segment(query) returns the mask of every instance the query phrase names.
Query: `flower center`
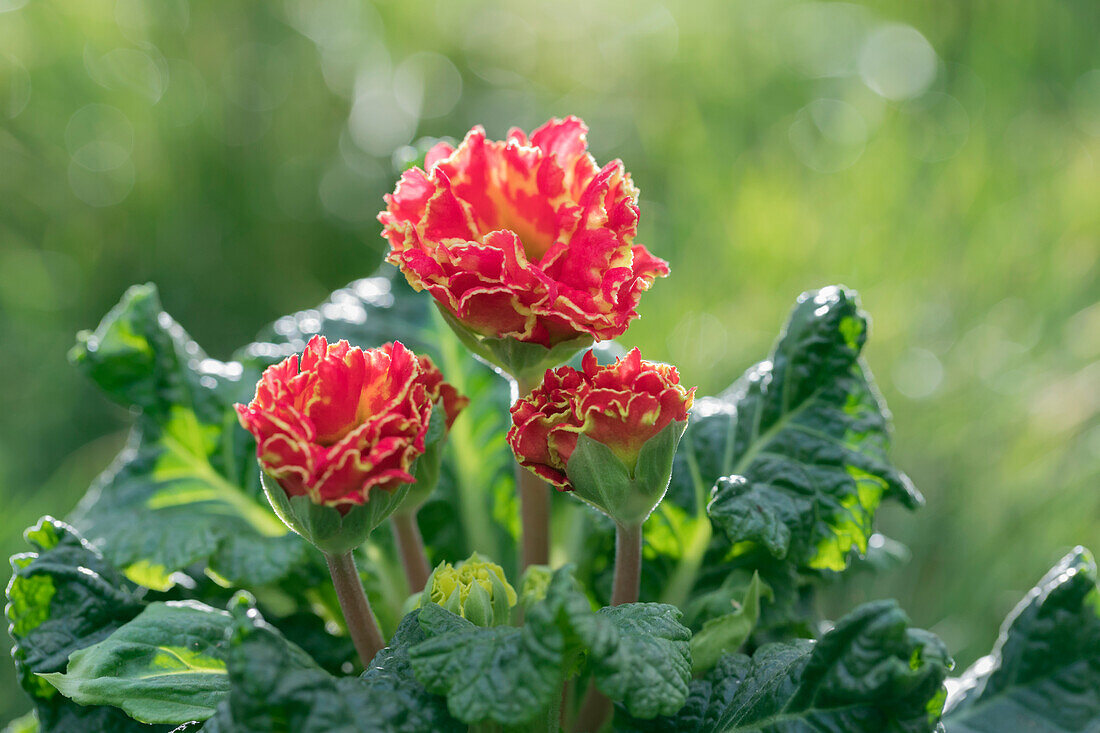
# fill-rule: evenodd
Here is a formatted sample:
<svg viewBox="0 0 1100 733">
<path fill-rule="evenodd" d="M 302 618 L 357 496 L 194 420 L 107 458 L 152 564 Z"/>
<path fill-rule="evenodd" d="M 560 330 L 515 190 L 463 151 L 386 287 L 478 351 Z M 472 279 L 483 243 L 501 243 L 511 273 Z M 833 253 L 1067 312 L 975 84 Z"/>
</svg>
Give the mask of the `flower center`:
<svg viewBox="0 0 1100 733">
<path fill-rule="evenodd" d="M 363 425 L 382 410 L 382 404 L 385 400 L 384 384 L 377 382 L 369 382 L 362 385 L 357 403 L 351 403 L 348 396 L 327 395 L 310 406 L 315 423 L 320 422 L 328 427 L 327 432 L 318 431 L 315 441 L 319 446 L 328 447 L 341 441 L 350 433 Z M 318 408 L 326 408 L 324 414 L 318 414 Z M 354 404 L 355 412 L 351 415 L 349 408 Z M 331 409 L 336 404 L 336 410 Z"/>
<path fill-rule="evenodd" d="M 540 230 L 535 224 L 517 216 L 511 219 L 505 218 L 503 226 L 512 231 L 519 237 L 527 259 L 533 263 L 539 262 L 553 243 L 553 237 L 549 234 Z"/>
<path fill-rule="evenodd" d="M 499 229 L 506 229 L 512 231 L 519 237 L 527 259 L 533 263 L 538 263 L 550 248 L 554 241 L 554 232 L 537 222 L 537 211 L 525 212 L 522 206 L 497 192 L 492 196 L 496 209 Z M 534 203 L 530 207 L 534 209 Z"/>
</svg>

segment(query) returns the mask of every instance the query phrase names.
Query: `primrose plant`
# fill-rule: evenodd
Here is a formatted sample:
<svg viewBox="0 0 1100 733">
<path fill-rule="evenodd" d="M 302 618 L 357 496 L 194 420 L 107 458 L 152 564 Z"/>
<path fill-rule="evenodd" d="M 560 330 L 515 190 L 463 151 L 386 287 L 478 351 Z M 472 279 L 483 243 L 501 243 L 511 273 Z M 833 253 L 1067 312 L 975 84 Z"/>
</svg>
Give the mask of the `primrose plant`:
<svg viewBox="0 0 1100 733">
<path fill-rule="evenodd" d="M 917 508 L 922 496 L 889 459 L 889 418 L 861 356 L 869 325 L 854 292 L 838 285 L 800 295 L 771 353 L 719 396 L 697 397 L 672 367 L 617 348 L 643 293 L 670 268 L 636 241 L 639 193 L 619 160 L 599 167 L 587 150 L 585 124 L 572 116 L 493 142 L 477 127 L 456 147 L 441 141 L 402 175 L 380 216 L 392 266 L 333 293 L 326 304 L 281 318 L 226 362 L 210 359 L 161 308 L 153 285 L 136 286 L 72 351 L 72 363 L 136 416 L 130 442 L 64 522 L 46 516 L 25 535 L 31 551 L 13 557 L 7 609 L 18 680 L 34 705 L 9 731 L 526 731 L 858 732 L 1100 731 L 1100 594 L 1093 557 L 1079 547 L 1042 579 L 1009 617 L 992 652 L 956 679 L 946 647 L 889 600 L 862 605 L 833 623 L 817 616 L 814 590 L 878 550 L 870 541 L 876 509 L 886 500 Z"/>
</svg>

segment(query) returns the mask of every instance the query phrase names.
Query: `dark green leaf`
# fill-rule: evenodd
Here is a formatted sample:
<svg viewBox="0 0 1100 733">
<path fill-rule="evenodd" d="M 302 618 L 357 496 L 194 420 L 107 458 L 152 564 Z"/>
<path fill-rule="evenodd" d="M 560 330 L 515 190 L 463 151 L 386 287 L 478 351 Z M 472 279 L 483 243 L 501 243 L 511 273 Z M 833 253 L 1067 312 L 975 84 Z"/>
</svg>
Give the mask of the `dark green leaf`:
<svg viewBox="0 0 1100 733">
<path fill-rule="evenodd" d="M 763 645 L 751 658 L 739 654 L 725 656 L 707 676 L 692 683 L 688 701 L 676 716 L 641 722 L 619 712 L 615 727 L 617 731 L 678 731 L 690 733 L 808 733 L 823 731 L 839 733 L 931 733 L 938 724 L 945 694 L 943 684 L 950 662 L 941 641 L 927 632 L 908 627 L 908 619 L 892 600 L 864 605 L 847 616 L 819 642 L 801 641 Z"/>
<path fill-rule="evenodd" d="M 286 640 L 275 628 L 267 624 L 255 609 L 242 600 L 230 607 L 234 618 L 229 640 L 228 669 L 231 686 L 229 697 L 202 729 L 218 733 L 266 733 L 270 732 L 319 733 L 352 730 L 368 733 L 421 733 L 428 730 L 452 733 L 465 729 L 447 715 L 442 699 L 430 695 L 410 676 L 406 647 L 420 638 L 416 614 L 406 618 L 388 648 L 379 653 L 362 677 L 337 678 L 317 666 L 301 649 Z"/>
<path fill-rule="evenodd" d="M 253 440 L 238 424 L 231 406 L 237 399 L 247 399 L 252 388 L 239 364 L 212 361 L 162 309 L 153 285 L 131 287 L 119 305 L 108 314 L 94 333 L 82 332 L 70 358 L 111 397 L 140 412 L 128 449 L 96 482 L 75 513 L 74 522 L 92 542 L 102 547 L 105 556 L 135 581 L 160 590 L 172 585 L 171 574 L 196 562 L 209 562 L 211 569 L 235 582 L 261 584 L 277 580 L 307 560 L 308 546 L 286 529 L 270 510 L 260 491 Z"/>
<path fill-rule="evenodd" d="M 114 705 L 141 722 L 175 724 L 209 718 L 228 690 L 225 662 L 225 632 L 229 625 L 229 615 L 199 603 L 185 602 L 151 603 L 136 617 L 116 630 L 105 640 L 75 652 L 70 656 L 67 672 L 40 675 L 67 697 L 82 705 Z"/>
<path fill-rule="evenodd" d="M 468 723 L 490 720 L 507 725 L 527 724 L 546 709 L 555 696 L 560 694 L 561 676 L 560 659 L 535 640 L 528 627 L 480 627 L 430 602 L 420 609 L 420 625 L 427 639 L 411 648 L 410 660 L 417 679 L 431 692 L 446 696 L 448 709 L 455 718 Z"/>
<path fill-rule="evenodd" d="M 718 483 L 708 507 L 711 518 L 732 543 L 755 542 L 777 557 L 790 557 L 800 568 L 838 570 L 846 568 L 850 549 L 865 553 L 875 511 L 882 499 L 895 498 L 914 508 L 922 500 L 907 478 L 888 462 L 888 417 L 860 355 L 867 333 L 867 322 L 854 293 L 838 286 L 801 295 L 769 359 L 755 366 L 721 398 L 700 400 L 683 443 L 680 484 L 688 478 L 698 487 L 710 485 L 722 477 L 733 477 Z"/>
<path fill-rule="evenodd" d="M 434 604 L 428 604 L 420 610 L 420 623 L 427 640 L 412 647 L 410 657 L 415 675 L 430 691 L 447 696 L 449 709 L 456 718 L 471 723 L 490 720 L 507 725 L 527 724 L 545 711 L 560 693 L 562 680 L 578 672 L 581 659 L 587 653 L 601 659 L 609 657 L 617 648 L 619 632 L 613 623 L 595 613 L 574 579 L 570 567 L 555 572 L 549 583 L 544 598 L 527 609 L 526 622 L 522 628 L 504 627 L 481 628 Z"/>
<path fill-rule="evenodd" d="M 591 661 L 594 679 L 598 688 L 612 700 L 621 702 L 632 716 L 644 718 L 675 714 L 685 702 L 692 671 L 690 644 L 691 631 L 678 622 L 682 612 L 672 606 L 652 603 L 633 603 L 599 609 L 597 615 L 609 621 L 618 634 L 618 642 L 613 653 L 602 658 L 594 655 Z"/>
<path fill-rule="evenodd" d="M 410 656 L 416 676 L 430 690 L 447 696 L 452 715 L 470 724 L 490 720 L 506 725 L 528 725 L 560 695 L 562 682 L 578 673 L 585 662 L 600 689 L 614 700 L 625 701 L 636 715 L 649 716 L 676 711 L 684 701 L 691 669 L 688 629 L 679 623 L 680 611 L 664 604 L 632 604 L 594 611 L 567 567 L 554 572 L 543 598 L 529 607 L 523 628 L 501 627 L 483 629 L 431 603 L 420 610 L 420 623 L 428 640 L 413 647 Z"/>
<path fill-rule="evenodd" d="M 381 719 L 389 721 L 395 733 L 416 733 L 429 730 L 444 733 L 464 731 L 465 727 L 448 714 L 445 699 L 427 692 L 414 676 L 409 653 L 411 646 L 424 640 L 425 636 L 419 622 L 419 609 L 407 615 L 402 621 L 386 648 L 379 652 L 361 678 L 372 699 L 382 708 Z"/>
<path fill-rule="evenodd" d="M 85 707 L 69 701 L 38 675 L 63 671 L 72 653 L 103 640 L 142 611 L 142 605 L 132 585 L 68 525 L 47 516 L 24 534 L 34 551 L 11 558 L 13 576 L 7 587 L 7 615 L 15 645 L 13 656 L 21 684 L 33 700 L 42 732 L 89 731 L 145 731 L 155 729 L 138 723 L 114 707 Z"/>
<path fill-rule="evenodd" d="M 1100 591 L 1097 587 L 1097 567 L 1090 552 L 1079 547 L 1065 557 L 1030 591 L 1006 620 L 992 653 L 978 661 L 954 683 L 944 720 L 948 733 L 992 733 L 1002 731 L 1033 731 L 1037 733 L 1057 733 L 1100 730 Z"/>
</svg>

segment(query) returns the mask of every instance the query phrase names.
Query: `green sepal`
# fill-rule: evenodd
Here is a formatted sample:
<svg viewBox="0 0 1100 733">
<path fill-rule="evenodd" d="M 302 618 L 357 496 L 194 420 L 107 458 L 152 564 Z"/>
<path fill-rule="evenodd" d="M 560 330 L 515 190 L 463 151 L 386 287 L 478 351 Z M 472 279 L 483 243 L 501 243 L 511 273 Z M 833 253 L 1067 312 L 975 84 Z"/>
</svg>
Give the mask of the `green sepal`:
<svg viewBox="0 0 1100 733">
<path fill-rule="evenodd" d="M 490 579 L 492 587 L 491 601 L 492 615 L 492 621 L 491 625 L 497 626 L 509 624 L 511 618 L 511 606 L 509 603 L 509 598 L 508 589 L 503 580 L 494 574 Z"/>
<path fill-rule="evenodd" d="M 478 626 L 485 627 L 493 626 L 494 616 L 492 599 L 489 594 L 480 584 L 475 582 L 471 586 L 462 610 L 465 618 Z"/>
<path fill-rule="evenodd" d="M 461 616 L 462 614 L 461 592 L 459 587 L 456 587 L 441 606 L 454 614 Z"/>
<path fill-rule="evenodd" d="M 488 337 L 475 333 L 444 308 L 439 308 L 442 317 L 466 347 L 483 361 L 521 382 L 537 383 L 547 369 L 563 364 L 579 351 L 591 346 L 595 340 L 590 336 L 586 335 L 563 342 L 549 348 L 539 344 L 519 341 L 513 338 Z"/>
<path fill-rule="evenodd" d="M 372 531 L 384 521 L 404 500 L 409 489 L 408 484 L 392 491 L 382 490 L 372 490 L 368 501 L 361 505 L 355 505 L 344 515 L 334 507 L 315 503 L 308 496 L 302 495 L 290 497 L 273 478 L 265 473 L 261 477 L 264 491 L 276 515 L 291 529 L 326 554 L 341 555 L 363 544 Z"/>
<path fill-rule="evenodd" d="M 567 463 L 566 472 L 576 497 L 595 507 L 620 524 L 635 525 L 643 522 L 661 501 L 669 485 L 676 448 L 687 425 L 687 421 L 673 421 L 644 444 L 632 472 L 610 448 L 582 433 L 578 437 L 577 444 Z"/>
</svg>

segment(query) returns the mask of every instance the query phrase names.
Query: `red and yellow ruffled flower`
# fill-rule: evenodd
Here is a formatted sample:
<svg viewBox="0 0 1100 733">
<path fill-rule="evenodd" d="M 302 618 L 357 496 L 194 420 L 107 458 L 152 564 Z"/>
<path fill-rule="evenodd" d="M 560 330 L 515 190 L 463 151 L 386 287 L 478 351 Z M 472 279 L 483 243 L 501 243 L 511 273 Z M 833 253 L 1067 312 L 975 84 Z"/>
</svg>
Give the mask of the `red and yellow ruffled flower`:
<svg viewBox="0 0 1100 733">
<path fill-rule="evenodd" d="M 516 402 L 511 409 L 513 425 L 508 434 L 508 441 L 521 464 L 562 490 L 579 490 L 586 477 L 569 468 L 581 435 L 603 446 L 620 462 L 628 477 L 634 479 L 639 456 L 649 443 L 675 422 L 677 429 L 671 439 L 671 452 L 667 451 L 667 470 L 671 471 L 672 453 L 686 423 L 695 392 L 680 385 L 678 371 L 669 365 L 642 360 L 637 348 L 611 365 L 598 366 L 594 352 L 585 353 L 580 372 L 566 365 L 546 372 L 543 382 L 527 397 Z M 667 474 L 659 490 L 662 495 L 668 483 Z M 663 458 L 658 473 L 666 473 Z M 608 485 L 599 488 L 606 494 Z"/>
<path fill-rule="evenodd" d="M 330 345 L 323 336 L 312 337 L 300 359 L 296 354 L 264 371 L 251 404 L 236 406 L 241 424 L 257 439 L 257 455 L 264 471 L 291 497 L 306 496 L 315 504 L 331 506 L 343 511 L 368 502 L 373 491 L 389 491 L 413 482 L 413 461 L 425 451 L 425 438 L 435 403 L 442 402 L 448 428 L 467 401 L 448 384 L 428 357 L 415 355 L 398 341 L 367 351 L 341 341 Z"/>
<path fill-rule="evenodd" d="M 506 338 L 550 348 L 579 339 L 609 339 L 621 335 L 635 316 L 640 295 L 658 277 L 668 274 L 668 264 L 634 243 L 638 219 L 638 193 L 620 160 L 599 168 L 587 149 L 587 127 L 576 117 L 551 120 L 530 135 L 513 128 L 505 141 L 489 141 L 480 125 L 472 129 L 457 148 L 441 142 L 426 155 L 425 167 L 406 170 L 379 218 L 391 247 L 388 260 L 399 267 L 415 290 L 428 290 L 447 313 L 475 334 L 493 339 Z"/>
</svg>

